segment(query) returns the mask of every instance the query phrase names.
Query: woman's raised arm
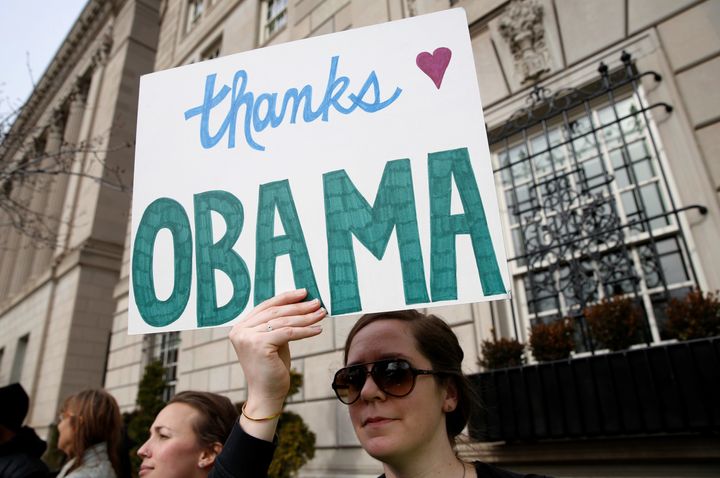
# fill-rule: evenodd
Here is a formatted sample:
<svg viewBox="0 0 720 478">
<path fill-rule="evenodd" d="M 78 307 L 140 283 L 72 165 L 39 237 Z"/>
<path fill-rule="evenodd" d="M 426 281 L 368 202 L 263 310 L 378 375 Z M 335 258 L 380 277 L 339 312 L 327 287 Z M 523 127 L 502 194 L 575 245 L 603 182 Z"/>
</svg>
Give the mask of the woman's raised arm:
<svg viewBox="0 0 720 478">
<path fill-rule="evenodd" d="M 256 307 L 247 318 L 233 327 L 229 336 L 244 372 L 247 383 L 247 399 L 240 419 L 240 423 L 244 431 L 251 436 L 268 441 L 272 441 L 280 414 L 290 386 L 290 361 L 289 342 L 317 335 L 323 330 L 318 322 L 328 315 L 318 299 L 302 302 L 308 293 L 304 288 L 283 293 L 267 300 Z"/>
</svg>

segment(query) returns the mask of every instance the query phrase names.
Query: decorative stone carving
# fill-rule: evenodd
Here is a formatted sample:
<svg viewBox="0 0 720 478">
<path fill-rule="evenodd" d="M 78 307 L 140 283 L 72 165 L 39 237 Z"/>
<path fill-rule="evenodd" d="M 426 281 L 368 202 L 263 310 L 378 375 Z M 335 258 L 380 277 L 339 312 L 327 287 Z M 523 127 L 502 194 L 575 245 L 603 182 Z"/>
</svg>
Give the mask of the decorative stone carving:
<svg viewBox="0 0 720 478">
<path fill-rule="evenodd" d="M 539 4 L 537 0 L 511 0 L 500 20 L 499 31 L 509 45 L 514 61 L 515 68 L 520 78 L 522 83 L 536 82 L 544 73 L 551 71 L 549 54 L 545 37 L 545 30 L 543 24 L 543 6 Z"/>
<path fill-rule="evenodd" d="M 61 135 L 63 133 L 67 116 L 66 112 L 60 108 L 56 108 L 52 110 L 52 111 L 48 127 L 48 131 L 50 134 Z"/>
<path fill-rule="evenodd" d="M 417 7 L 416 0 L 406 0 L 406 4 L 408 13 L 408 17 L 413 17 L 417 15 L 418 13 Z"/>
<path fill-rule="evenodd" d="M 86 75 L 84 76 L 79 76 L 74 84 L 70 94 L 69 99 L 71 107 L 73 103 L 78 104 L 84 105 L 87 99 L 87 95 L 89 90 L 90 82 L 90 78 Z"/>
<path fill-rule="evenodd" d="M 99 47 L 98 48 L 93 55 L 92 60 L 93 66 L 104 66 L 107 62 L 110 53 L 112 49 L 113 41 L 113 31 L 111 25 L 107 30 L 102 36 Z"/>
</svg>

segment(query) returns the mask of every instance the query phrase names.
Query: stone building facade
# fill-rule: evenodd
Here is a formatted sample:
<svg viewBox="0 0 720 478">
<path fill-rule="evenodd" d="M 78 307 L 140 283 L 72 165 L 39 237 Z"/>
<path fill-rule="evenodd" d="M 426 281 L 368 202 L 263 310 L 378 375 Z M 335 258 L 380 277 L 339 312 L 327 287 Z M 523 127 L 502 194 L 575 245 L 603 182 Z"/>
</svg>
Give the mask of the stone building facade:
<svg viewBox="0 0 720 478">
<path fill-rule="evenodd" d="M 631 53 L 637 71 L 653 70 L 664 77 L 660 84 L 643 83 L 641 93 L 648 102 L 666 102 L 675 106 L 672 114 L 656 111 L 644 128 L 652 130 L 661 148 L 653 161 L 661 162 L 670 177 L 659 200 L 669 211 L 670 205 L 702 204 L 708 209 L 703 215 L 692 209 L 664 233 L 669 237 L 682 228 L 687 239 L 687 249 L 670 249 L 660 240 L 666 262 L 680 258 L 695 265 L 693 274 L 674 274 L 664 288 L 680 292 L 693 284 L 712 291 L 720 286 L 720 274 L 709 264 L 720 264 L 720 252 L 712 244 L 720 229 L 718 194 L 720 171 L 713 155 L 720 147 L 716 130 L 720 116 L 720 97 L 708 84 L 720 69 L 720 11 L 713 1 L 623 0 L 600 2 L 589 0 L 463 0 L 450 2 L 441 0 L 293 0 L 283 1 L 191 0 L 164 3 L 155 70 L 159 70 L 260 47 L 418 15 L 452 7 L 466 8 L 488 132 L 498 131 L 523 106 L 535 83 L 551 91 L 597 83 L 598 65 L 601 61 L 615 68 L 623 51 Z M 238 402 L 245 398 L 245 382 L 223 328 L 141 337 L 127 335 L 127 282 L 129 254 L 126 248 L 121 281 L 115 294 L 118 301 L 105 385 L 119 398 L 124 409 L 132 409 L 140 367 L 153 357 L 166 361 L 173 390 L 200 389 L 223 393 Z M 327 318 L 322 336 L 292 346 L 293 366 L 304 374 L 305 385 L 287 408 L 301 414 L 317 436 L 316 458 L 303 468 L 301 476 L 376 476 L 380 467 L 359 448 L 344 405 L 337 402 L 328 384 L 341 362 L 341 350 L 352 318 Z M 504 335 L 527 340 L 528 328 L 539 316 L 527 307 L 523 265 L 510 263 L 516 297 L 514 303 L 481 304 L 433 309 L 451 323 L 466 352 L 465 371 L 477 372 L 481 341 L 491 338 L 493 327 Z M 469 448 L 468 455 L 550 473 L 613 474 L 613 463 L 620 459 L 631 462 L 623 466 L 636 476 L 652 476 L 661 470 L 645 463 L 633 463 L 632 454 L 622 454 L 617 443 L 604 446 L 526 448 L 484 445 Z M 514 239 L 508 201 L 501 201 L 511 255 L 520 255 Z M 697 442 L 674 445 L 673 457 L 682 461 L 702 448 Z M 638 455 L 661 457 L 657 442 L 640 440 Z M 498 169 L 512 145 L 494 144 L 493 151 Z M 641 294 L 651 310 L 656 296 L 646 279 Z M 685 473 L 707 473 L 703 467 L 685 463 L 678 465 Z M 593 466 L 566 464 L 579 456 L 595 462 Z M 607 106 L 596 102 L 590 114 L 600 117 Z M 508 190 L 498 172 L 499 195 Z M 617 106 L 628 108 L 629 97 L 626 93 Z M 652 341 L 663 341 L 657 332 Z"/>
<path fill-rule="evenodd" d="M 120 12 L 132 9 L 143 28 L 122 31 L 150 31 L 149 23 L 160 24 L 154 65 L 132 71 L 161 70 L 265 46 L 457 7 L 466 9 L 487 128 L 491 145 L 515 295 L 512 302 L 433 308 L 452 325 L 465 351 L 464 371 L 477 372 L 481 344 L 496 333 L 526 341 L 531 324 L 558 317 L 578 308 L 565 287 L 539 299 L 533 281 L 544 274 L 560 284 L 574 277 L 562 267 L 531 270 L 524 218 L 516 214 L 547 172 L 563 167 L 586 180 L 601 169 L 614 181 L 607 191 L 617 205 L 612 214 L 637 227 L 626 235 L 623 264 L 637 279 L 632 286 L 649 319 L 649 343 L 663 343 L 662 301 L 697 286 L 705 290 L 720 290 L 720 248 L 713 245 L 720 232 L 720 95 L 712 82 L 720 73 L 720 3 L 713 0 L 280 0 L 170 0 L 159 2 L 121 2 Z M 76 383 L 40 393 L 62 374 L 52 372 L 63 364 L 69 375 L 88 340 L 78 345 L 83 317 L 113 317 L 105 373 L 81 374 L 85 384 L 103 385 L 116 396 L 124 411 L 133 409 L 142 368 L 150 360 L 160 358 L 168 368 L 169 392 L 191 389 L 214 391 L 239 402 L 245 398 L 245 380 L 223 328 L 144 336 L 127 335 L 129 252 L 128 199 L 95 195 L 81 203 L 97 221 L 114 219 L 111 237 L 100 226 L 88 229 L 83 237 L 112 244 L 111 266 L 97 267 L 84 258 L 91 248 L 81 248 L 71 266 L 56 267 L 67 279 L 46 279 L 48 286 L 33 289 L 2 309 L 0 327 L 13 333 L 0 339 L 4 352 L 0 382 L 7 383 L 15 343 L 31 330 L 63 326 L 64 336 L 44 331 L 42 342 L 28 344 L 26 366 L 36 378 L 23 378 L 46 409 Z M 461 453 L 513 467 L 563 476 L 711 476 L 718 472 L 718 441 L 693 438 L 636 438 L 518 445 L 487 444 L 462 447 Z M 290 399 L 289 409 L 300 414 L 317 436 L 317 456 L 300 471 L 306 477 L 376 477 L 381 467 L 360 449 L 344 406 L 335 399 L 329 384 L 341 362 L 341 350 L 353 318 L 327 318 L 321 336 L 292 345 L 293 367 L 304 374 L 305 387 Z M 559 120 L 542 121 L 503 138 L 505 127 L 523 115 L 539 119 L 548 101 L 569 99 L 573 90 L 591 90 L 623 69 L 622 57 L 633 72 L 655 72 L 634 84 L 588 101 Z M 113 90 L 129 114 L 135 106 L 120 100 L 136 93 L 136 81 Z M 563 126 L 585 138 L 593 137 L 589 154 Z M 599 252 L 595 260 L 608 270 L 621 268 L 603 262 L 608 254 Z M 51 417 L 34 413 L 30 423 L 41 426 Z M 589 296 L 595 300 L 609 293 L 601 284 Z M 46 318 L 31 328 L 28 314 Z M 608 66 L 607 78 L 597 72 L 601 62 Z M 593 124 L 603 125 L 591 136 L 586 128 Z M 643 109 L 648 104 L 671 105 L 667 108 Z M 148 39 L 145 62 L 153 61 Z M 93 275 L 100 269 L 109 273 L 101 279 Z M 642 112 L 643 122 L 627 122 Z M 0 278 L 1 288 L 15 282 Z M 107 299 L 102 305 L 81 301 Z M 90 312 L 81 312 L 77 305 L 85 304 Z M 0 274 L 8 274 L 4 258 Z M 577 355 L 589 353 L 579 345 Z M 577 159 L 576 170 L 566 165 Z M 83 288 L 81 279 L 93 284 Z"/>
<path fill-rule="evenodd" d="M 0 260 L 0 383 L 21 382 L 32 399 L 27 421 L 43 433 L 55 418 L 64 397 L 81 389 L 100 386 L 104 379 L 108 346 L 116 304 L 113 293 L 118 282 L 130 201 L 130 192 L 139 76 L 153 70 L 158 30 L 158 6 L 156 1 L 89 1 L 11 128 L 9 138 L 24 137 L 20 143 L 4 142 L 1 161 L 5 170 L 18 161 L 44 158 L 41 167 L 51 171 L 60 160 L 67 163 L 69 174 L 54 175 L 37 173 L 14 185 L 9 197 L 37 212 L 48 229 L 43 231 L 10 227 L 4 214 Z M 18 231 L 38 234 L 30 237 Z M 24 147 L 31 143 L 35 150 Z"/>
</svg>

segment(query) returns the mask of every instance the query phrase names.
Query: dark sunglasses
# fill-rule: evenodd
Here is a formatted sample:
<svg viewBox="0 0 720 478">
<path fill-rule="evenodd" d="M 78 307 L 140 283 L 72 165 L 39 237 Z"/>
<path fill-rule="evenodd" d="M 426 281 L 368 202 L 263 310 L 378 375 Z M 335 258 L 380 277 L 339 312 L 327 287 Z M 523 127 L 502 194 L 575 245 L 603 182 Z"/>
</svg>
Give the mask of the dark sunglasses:
<svg viewBox="0 0 720 478">
<path fill-rule="evenodd" d="M 422 370 L 414 368 L 409 362 L 403 359 L 387 359 L 378 361 L 354 365 L 340 369 L 336 373 L 332 385 L 338 399 L 343 403 L 348 405 L 357 402 L 368 375 L 372 376 L 374 382 L 379 389 L 386 394 L 395 397 L 404 397 L 411 393 L 415 386 L 417 375 L 434 375 L 440 373 L 432 370 Z M 368 371 L 367 365 L 371 366 Z"/>
</svg>

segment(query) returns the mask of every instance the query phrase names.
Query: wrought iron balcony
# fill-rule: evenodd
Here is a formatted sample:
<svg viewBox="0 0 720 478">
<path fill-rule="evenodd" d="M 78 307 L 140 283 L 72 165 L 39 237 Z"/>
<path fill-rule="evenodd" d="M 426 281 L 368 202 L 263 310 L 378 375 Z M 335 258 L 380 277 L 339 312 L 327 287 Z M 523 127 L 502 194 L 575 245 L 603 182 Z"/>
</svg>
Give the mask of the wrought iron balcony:
<svg viewBox="0 0 720 478">
<path fill-rule="evenodd" d="M 720 337 L 683 342 L 660 345 L 585 357 L 491 371 L 470 376 L 481 404 L 480 409 L 472 416 L 469 429 L 471 437 L 482 442 L 512 442 L 557 439 L 610 437 L 665 434 L 709 433 L 720 432 Z"/>
</svg>

